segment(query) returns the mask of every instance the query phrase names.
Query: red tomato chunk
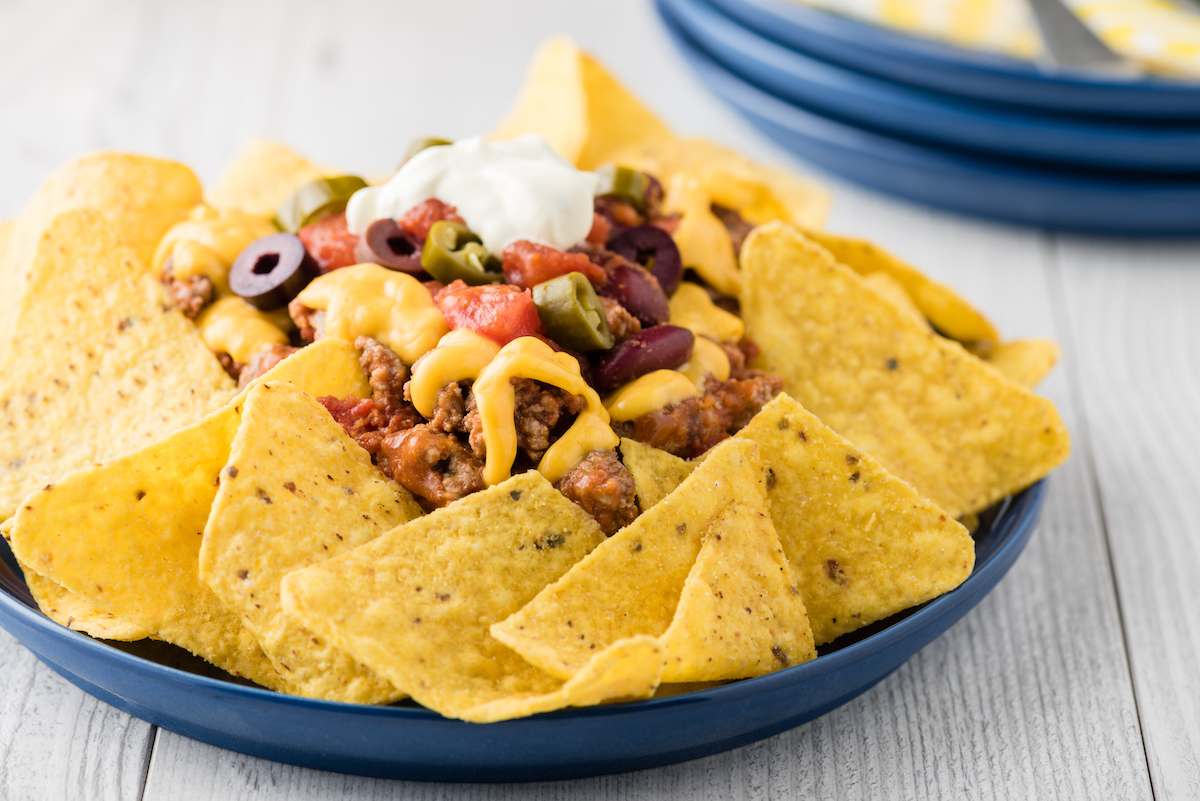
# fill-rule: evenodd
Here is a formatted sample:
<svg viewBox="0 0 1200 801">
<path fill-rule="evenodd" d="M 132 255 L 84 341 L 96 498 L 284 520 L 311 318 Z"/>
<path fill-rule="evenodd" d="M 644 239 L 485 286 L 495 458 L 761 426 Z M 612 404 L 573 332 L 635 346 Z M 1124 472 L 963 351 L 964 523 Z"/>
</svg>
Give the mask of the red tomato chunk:
<svg viewBox="0 0 1200 801">
<path fill-rule="evenodd" d="M 593 244 L 604 245 L 610 237 L 612 226 L 611 222 L 605 217 L 597 213 L 594 213 L 592 226 L 586 238 L 586 241 Z"/>
<path fill-rule="evenodd" d="M 307 250 L 317 263 L 322 274 L 358 263 L 355 254 L 358 236 L 350 233 L 347 228 L 346 215 L 343 213 L 331 216 L 321 221 L 300 229 L 297 234 Z"/>
<path fill-rule="evenodd" d="M 415 206 L 400 217 L 397 221 L 398 225 L 414 236 L 423 240 L 427 238 L 430 228 L 437 222 L 445 220 L 462 223 L 464 222 L 457 212 L 454 206 L 445 203 L 435 198 L 430 198 Z"/>
<path fill-rule="evenodd" d="M 524 240 L 519 240 L 506 247 L 502 256 L 502 268 L 507 282 L 526 289 L 548 280 L 573 272 L 580 272 L 595 286 L 602 286 L 606 281 L 606 275 L 603 269 L 591 261 L 586 254 L 578 253 L 566 253 L 551 247 Z"/>
<path fill-rule="evenodd" d="M 545 334 L 530 292 L 510 285 L 498 284 L 472 287 L 457 279 L 437 294 L 436 302 L 451 329 L 467 328 L 502 345 L 520 337 Z"/>
</svg>

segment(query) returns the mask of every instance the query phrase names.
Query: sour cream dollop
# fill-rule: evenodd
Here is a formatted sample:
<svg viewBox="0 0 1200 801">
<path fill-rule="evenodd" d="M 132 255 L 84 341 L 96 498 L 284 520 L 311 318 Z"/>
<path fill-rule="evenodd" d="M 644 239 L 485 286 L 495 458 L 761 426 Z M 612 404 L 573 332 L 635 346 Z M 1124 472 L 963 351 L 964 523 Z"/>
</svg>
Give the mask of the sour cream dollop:
<svg viewBox="0 0 1200 801">
<path fill-rule="evenodd" d="M 525 239 L 564 250 L 584 240 L 591 228 L 597 179 L 593 173 L 580 171 L 556 153 L 542 137 L 528 133 L 508 141 L 486 142 L 480 137 L 461 140 L 453 144 L 428 148 L 411 157 L 386 184 L 357 191 L 350 199 L 346 212 L 349 232 L 362 235 L 374 220 L 396 218 L 431 197 L 454 206 L 469 228 L 480 236 L 486 249 L 498 256 L 508 244 Z"/>
</svg>

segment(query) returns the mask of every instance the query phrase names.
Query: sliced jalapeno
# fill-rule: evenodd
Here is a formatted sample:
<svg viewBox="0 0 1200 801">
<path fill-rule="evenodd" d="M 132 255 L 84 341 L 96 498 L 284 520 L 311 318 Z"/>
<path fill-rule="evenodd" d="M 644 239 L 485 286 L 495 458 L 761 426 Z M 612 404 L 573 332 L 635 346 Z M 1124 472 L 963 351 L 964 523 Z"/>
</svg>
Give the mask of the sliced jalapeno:
<svg viewBox="0 0 1200 801">
<path fill-rule="evenodd" d="M 414 140 L 409 147 L 404 159 L 405 162 L 410 159 L 418 153 L 428 148 L 433 147 L 444 146 L 454 144 L 449 140 L 433 137 L 425 137 Z"/>
<path fill-rule="evenodd" d="M 553 340 L 569 350 L 585 352 L 610 349 L 614 341 L 607 323 L 603 308 L 591 284 L 582 273 L 572 272 L 533 286 L 532 295 L 540 320 Z"/>
<path fill-rule="evenodd" d="M 646 195 L 651 181 L 646 174 L 628 167 L 610 164 L 601 167 L 595 172 L 599 179 L 596 197 L 612 197 L 626 202 L 633 206 L 639 213 L 644 212 Z"/>
<path fill-rule="evenodd" d="M 470 285 L 476 285 L 499 282 L 504 278 L 499 269 L 499 261 L 484 248 L 479 237 L 461 223 L 440 220 L 431 227 L 421 254 L 421 264 L 425 271 L 445 285 L 459 279 Z"/>
<path fill-rule="evenodd" d="M 366 182 L 359 176 L 346 175 L 313 180 L 300 187 L 279 206 L 275 215 L 275 223 L 286 232 L 295 233 L 302 228 L 344 211 L 350 197 L 359 190 L 367 187 Z"/>
</svg>

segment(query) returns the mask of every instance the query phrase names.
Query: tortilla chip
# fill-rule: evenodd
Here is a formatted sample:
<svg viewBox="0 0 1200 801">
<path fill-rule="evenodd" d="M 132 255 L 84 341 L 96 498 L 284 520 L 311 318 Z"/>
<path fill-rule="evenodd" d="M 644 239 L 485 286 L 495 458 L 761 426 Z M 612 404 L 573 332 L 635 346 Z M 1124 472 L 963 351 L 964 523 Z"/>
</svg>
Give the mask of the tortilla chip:
<svg viewBox="0 0 1200 801">
<path fill-rule="evenodd" d="M 241 212 L 267 217 L 273 216 L 280 205 L 299 187 L 313 179 L 342 174 L 335 170 L 313 164 L 285 145 L 269 140 L 250 140 L 227 167 L 217 184 L 208 194 L 208 202 L 216 209 Z"/>
<path fill-rule="evenodd" d="M 776 396 L 735 438 L 755 441 L 768 470 L 767 489 L 773 523 L 799 584 L 817 645 L 952 590 L 969 576 L 974 564 L 974 543 L 965 529 L 909 485 L 890 474 L 872 458 L 829 429 L 790 396 Z"/>
<path fill-rule="evenodd" d="M 69 592 L 53 581 L 22 565 L 27 586 L 42 612 L 49 618 L 63 626 L 95 638 L 116 641 L 135 641 L 150 637 L 149 631 L 98 608 Z"/>
<path fill-rule="evenodd" d="M 691 569 L 701 549 L 703 533 L 728 505 L 762 493 L 763 475 L 756 447 L 745 440 L 730 440 L 714 448 L 710 456 L 674 492 L 603 543 L 555 583 L 545 588 L 528 604 L 490 629 L 493 636 L 548 673 L 566 680 L 580 671 L 595 652 L 626 638 L 643 634 L 658 637 L 669 628 Z"/>
<path fill-rule="evenodd" d="M 612 156 L 614 161 L 653 174 L 666 188 L 675 176 L 687 176 L 695 179 L 713 203 L 736 210 L 747 221 L 758 225 L 774 220 L 785 220 L 807 228 L 820 228 L 831 204 L 828 191 L 814 181 L 796 176 L 785 169 L 758 164 L 725 147 L 703 139 L 649 141 L 627 147 Z"/>
<path fill-rule="evenodd" d="M 709 525 L 698 557 L 687 578 L 671 624 L 661 639 L 668 658 L 663 678 L 675 682 L 701 682 L 757 677 L 816 657 L 812 634 L 799 588 L 767 511 L 766 496 L 760 492 L 727 507 Z"/>
<path fill-rule="evenodd" d="M 148 270 L 155 249 L 163 234 L 202 200 L 202 187 L 194 173 L 184 164 L 145 156 L 112 152 L 99 152 L 86 155 L 67 163 L 48 178 L 25 208 L 12 233 L 13 270 L 18 273 L 33 260 L 44 232 L 59 215 L 70 210 L 90 208 L 102 213 L 113 225 L 119 244 L 133 250 L 139 263 Z M 7 276 L 0 274 L 7 292 L 12 292 L 13 285 Z"/>
<path fill-rule="evenodd" d="M 581 169 L 590 170 L 611 160 L 614 152 L 639 141 L 671 140 L 672 135 L 665 125 L 637 100 L 595 60 L 566 38 L 556 37 L 544 42 L 535 56 L 520 94 L 506 119 L 490 138 L 507 140 L 526 133 L 538 133 L 560 154 Z"/>
<path fill-rule="evenodd" d="M 622 461 L 633 478 L 638 506 L 641 512 L 647 511 L 676 489 L 695 468 L 696 464 L 659 449 L 628 438 L 622 438 L 620 444 Z"/>
<path fill-rule="evenodd" d="M 806 229 L 803 233 L 830 252 L 837 261 L 864 276 L 878 272 L 886 273 L 900 284 L 924 317 L 945 336 L 960 342 L 970 350 L 986 354 L 1001 339 L 995 326 L 968 302 L 948 287 L 933 280 L 885 250 L 865 240 L 849 238 Z"/>
<path fill-rule="evenodd" d="M 277 690 L 285 685 L 237 614 L 229 613 L 199 577 L 199 554 L 204 530 L 240 419 L 244 393 L 218 411 L 139 450 L 78 471 L 30 495 L 21 503 L 12 532 L 13 553 L 26 565 L 92 605 L 148 630 L 153 637 L 174 643 L 228 671 Z M 344 396 L 360 389 L 366 382 L 356 361 L 338 358 L 351 344 L 332 339 L 320 341 L 290 356 L 258 380 L 289 379 L 314 394 Z"/>
<path fill-rule="evenodd" d="M 1059 353 L 1057 345 L 1052 341 L 1040 339 L 1010 341 L 997 345 L 988 356 L 987 363 L 1007 377 L 1026 387 L 1034 387 L 1047 375 L 1057 362 Z"/>
<path fill-rule="evenodd" d="M 202 341 L 193 324 L 173 307 L 159 282 L 148 275 L 133 251 L 119 245 L 121 237 L 104 215 L 90 208 L 60 214 L 45 232 L 31 265 L 26 293 L 17 306 L 14 330 L 0 353 L 0 372 L 5 378 L 0 393 L 0 517 L 10 516 L 24 495 L 70 471 L 157 440 L 166 433 L 196 421 L 230 400 L 235 387 Z"/>
<path fill-rule="evenodd" d="M 929 323 L 900 283 L 888 273 L 880 271 L 863 275 L 863 283 L 893 303 L 923 325 L 928 328 Z"/>
<path fill-rule="evenodd" d="M 593 702 L 626 694 L 631 686 L 623 670 L 612 664 L 613 652 L 603 657 L 611 671 L 596 663 L 585 687 L 568 687 L 529 664 L 488 634 L 488 627 L 520 609 L 541 589 L 558 578 L 605 539 L 594 519 L 557 492 L 540 474 L 531 471 L 469 496 L 400 527 L 351 552 L 286 576 L 282 585 L 285 609 L 339 648 L 410 694 L 416 701 L 447 716 L 473 720 L 495 720 L 507 714 L 540 711 L 583 698 Z M 662 666 L 660 656 L 652 674 L 642 677 L 641 686 L 652 692 Z M 647 667 L 643 648 L 633 647 L 639 666 Z"/>
<path fill-rule="evenodd" d="M 228 609 L 240 615 L 292 692 L 311 697 L 358 703 L 389 703 L 404 696 L 394 687 L 283 615 L 278 585 L 286 573 L 346 552 L 422 514 L 409 492 L 384 476 L 371 462 L 370 455 L 350 439 L 319 402 L 290 384 L 259 384 L 247 395 L 238 429 L 207 523 L 199 556 L 200 576 Z"/>
<path fill-rule="evenodd" d="M 579 673 L 553 692 L 533 697 L 505 697 L 474 707 L 465 718 L 474 722 L 483 723 L 515 718 L 572 706 L 577 707 L 592 706 L 609 701 L 642 699 L 654 696 L 663 670 L 664 650 L 658 639 L 648 636 L 636 636 L 618 641 L 594 656 Z"/>
<path fill-rule="evenodd" d="M 755 365 L 783 378 L 786 391 L 818 417 L 954 517 L 981 510 L 1038 480 L 1067 458 L 1070 438 L 1053 404 L 998 374 L 957 344 L 927 330 L 906 313 L 864 285 L 860 276 L 835 262 L 831 254 L 784 223 L 771 223 L 753 231 L 742 250 L 745 287 L 741 301 L 748 334 L 763 350 Z"/>
</svg>

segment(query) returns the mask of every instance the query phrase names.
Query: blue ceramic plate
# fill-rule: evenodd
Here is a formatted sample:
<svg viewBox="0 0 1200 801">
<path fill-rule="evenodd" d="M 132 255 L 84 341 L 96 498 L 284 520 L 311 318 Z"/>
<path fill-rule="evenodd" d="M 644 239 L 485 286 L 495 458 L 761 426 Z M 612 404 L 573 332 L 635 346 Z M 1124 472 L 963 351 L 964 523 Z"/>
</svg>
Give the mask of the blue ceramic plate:
<svg viewBox="0 0 1200 801">
<path fill-rule="evenodd" d="M 662 9 L 694 42 L 730 70 L 774 94 L 823 115 L 885 134 L 991 155 L 1113 170 L 1152 171 L 1173 174 L 1200 172 L 1200 124 L 1131 123 L 1021 111 L 967 100 L 886 81 L 792 51 L 730 20 L 705 0 L 663 0 Z"/>
<path fill-rule="evenodd" d="M 764 92 L 724 68 L 682 32 L 660 0 L 659 5 L 669 35 L 705 85 L 771 137 L 817 167 L 875 189 L 940 208 L 1015 223 L 1110 235 L 1192 235 L 1200 233 L 1200 179 L 1126 178 L 1078 171 L 1037 168 L 1013 161 L 950 152 L 881 135 L 826 118 Z"/>
<path fill-rule="evenodd" d="M 989 510 L 976 534 L 976 570 L 959 588 L 927 604 L 848 635 L 821 649 L 818 659 L 766 676 L 711 689 L 642 701 L 545 714 L 519 720 L 482 725 L 450 720 L 417 706 L 373 707 L 297 698 L 238 683 L 172 645 L 150 642 L 117 644 L 94 640 L 51 622 L 38 611 L 7 548 L 0 539 L 0 624 L 58 673 L 88 693 L 139 718 L 197 740 L 258 757 L 319 769 L 372 776 L 437 781 L 498 782 L 562 780 L 651 768 L 715 754 L 777 734 L 831 711 L 869 689 L 957 621 L 993 588 L 1023 550 L 1039 518 L 1045 494 L 1044 480 Z"/>
<path fill-rule="evenodd" d="M 798 0 L 713 0 L 714 4 L 745 25 L 793 49 L 859 71 L 898 82 L 975 99 L 1018 106 L 1100 116 L 1158 119 L 1200 120 L 1200 83 L 1154 79 L 1121 80 L 1077 71 L 1045 71 L 1033 63 L 909 36 L 809 7 Z"/>
</svg>

